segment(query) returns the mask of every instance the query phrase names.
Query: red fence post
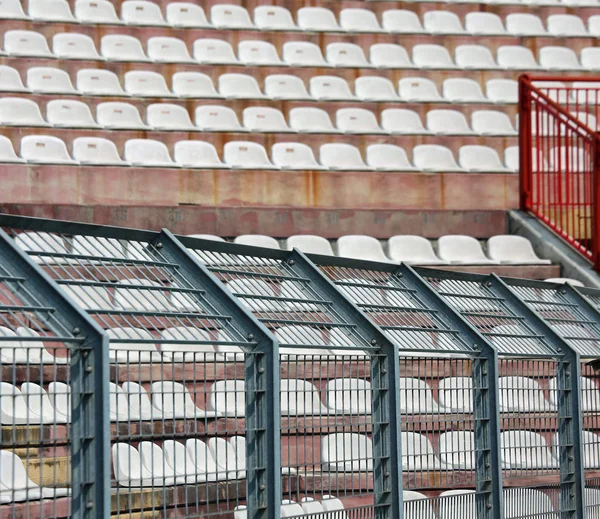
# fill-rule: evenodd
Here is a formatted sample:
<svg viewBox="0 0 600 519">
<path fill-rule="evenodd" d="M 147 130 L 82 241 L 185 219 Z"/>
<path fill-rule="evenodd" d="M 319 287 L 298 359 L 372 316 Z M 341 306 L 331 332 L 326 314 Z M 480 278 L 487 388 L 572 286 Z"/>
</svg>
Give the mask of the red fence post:
<svg viewBox="0 0 600 519">
<path fill-rule="evenodd" d="M 591 217 L 591 245 L 590 247 L 595 271 L 600 273 L 600 259 L 599 248 L 600 238 L 599 234 L 600 230 L 599 226 L 600 216 L 600 133 L 596 132 L 594 136 L 591 162 L 592 170 L 592 204 L 590 217 Z"/>
<path fill-rule="evenodd" d="M 531 119 L 531 106 L 530 83 L 529 76 L 525 74 L 519 77 L 519 164 L 520 186 L 520 209 L 526 211 L 531 210 L 532 163 L 532 142 Z"/>
</svg>

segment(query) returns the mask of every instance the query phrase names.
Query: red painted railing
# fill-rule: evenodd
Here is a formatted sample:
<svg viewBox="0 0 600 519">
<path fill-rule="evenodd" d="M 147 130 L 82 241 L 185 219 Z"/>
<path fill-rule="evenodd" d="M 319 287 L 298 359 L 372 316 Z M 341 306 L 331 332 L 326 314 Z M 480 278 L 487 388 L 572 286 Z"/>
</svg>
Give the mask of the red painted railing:
<svg viewBox="0 0 600 519">
<path fill-rule="evenodd" d="M 539 77 L 524 75 L 519 78 L 519 124 L 521 208 L 534 214 L 594 264 L 596 270 L 600 271 L 600 190 L 598 117 L 600 112 L 600 79 L 576 77 Z"/>
</svg>

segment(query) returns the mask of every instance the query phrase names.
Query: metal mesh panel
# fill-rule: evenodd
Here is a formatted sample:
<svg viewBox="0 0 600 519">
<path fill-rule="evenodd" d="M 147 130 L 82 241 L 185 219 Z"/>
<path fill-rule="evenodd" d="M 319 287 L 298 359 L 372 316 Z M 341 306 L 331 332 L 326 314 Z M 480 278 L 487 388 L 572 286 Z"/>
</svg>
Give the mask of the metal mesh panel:
<svg viewBox="0 0 600 519">
<path fill-rule="evenodd" d="M 83 340 L 75 338 L 70 328 L 66 326 L 55 306 L 50 306 L 39 294 L 32 280 L 15 274 L 3 257 L 0 263 L 0 357 L 1 361 L 0 412 L 2 431 L 2 449 L 0 453 L 0 498 L 4 517 L 50 518 L 68 516 L 70 507 L 70 472 L 69 453 L 72 439 L 68 425 L 70 419 L 70 408 L 62 405 L 70 375 L 71 352 L 82 345 Z"/>
<path fill-rule="evenodd" d="M 244 505 L 246 497 L 246 435 L 252 432 L 244 418 L 256 403 L 256 395 L 249 392 L 232 393 L 232 389 L 244 385 L 245 363 L 257 364 L 253 350 L 257 342 L 241 331 L 234 319 L 219 311 L 205 293 L 183 275 L 179 265 L 167 259 L 159 248 L 146 241 L 97 236 L 34 232 L 15 233 L 14 239 L 106 332 L 110 339 L 110 412 L 112 483 L 111 510 L 115 517 L 130 517 L 131 513 L 152 513 L 154 518 L 178 515 L 189 517 L 216 516 Z M 65 392 L 62 402 L 68 400 L 68 375 L 55 369 L 54 376 Z M 219 403 L 233 394 L 239 397 L 240 407 L 222 410 Z M 68 458 L 67 447 L 56 451 Z M 46 427 L 45 436 L 52 436 L 50 429 Z"/>
<path fill-rule="evenodd" d="M 374 408 L 375 393 L 388 389 L 385 377 L 373 378 L 373 366 L 383 355 L 370 336 L 347 317 L 298 262 L 295 253 L 186 240 L 186 245 L 275 335 L 280 344 L 282 473 L 290 482 L 283 485 L 284 498 L 298 502 L 305 497 L 320 500 L 327 494 L 338 497 L 347 506 L 356 506 L 366 514 L 379 497 L 373 475 L 383 466 L 384 458 L 378 454 L 375 426 L 381 427 L 395 418 Z M 230 398 L 235 400 L 236 395 L 230 392 Z"/>
<path fill-rule="evenodd" d="M 556 359 L 559 355 L 543 336 L 535 332 L 530 323 L 488 284 L 486 276 L 451 274 L 423 269 L 419 272 L 432 288 L 486 337 L 496 348 L 500 357 L 499 374 L 499 409 L 501 413 L 501 431 L 500 440 L 505 486 L 522 485 L 522 480 L 545 474 L 558 473 L 559 463 L 552 450 L 554 440 L 558 431 L 558 408 L 549 395 L 550 381 L 557 376 L 557 364 Z"/>
</svg>

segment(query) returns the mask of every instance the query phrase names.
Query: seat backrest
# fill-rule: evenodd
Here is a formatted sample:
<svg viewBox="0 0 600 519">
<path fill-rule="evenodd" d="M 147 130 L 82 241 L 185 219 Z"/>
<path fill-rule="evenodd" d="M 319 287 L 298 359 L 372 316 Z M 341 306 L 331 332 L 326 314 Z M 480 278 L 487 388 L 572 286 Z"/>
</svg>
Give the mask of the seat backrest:
<svg viewBox="0 0 600 519">
<path fill-rule="evenodd" d="M 449 78 L 444 81 L 442 88 L 443 97 L 448 100 L 453 102 L 470 101 L 480 101 L 485 102 L 485 97 L 478 82 L 467 78 Z"/>
<path fill-rule="evenodd" d="M 546 400 L 542 389 L 537 381 L 527 377 L 517 376 L 508 376 L 504 377 L 500 377 L 498 383 L 499 388 L 500 404 L 505 410 L 540 411 L 550 409 Z"/>
<path fill-rule="evenodd" d="M 176 72 L 172 77 L 172 92 L 180 96 L 189 97 L 218 97 L 218 94 L 213 84 L 212 78 L 203 73 L 197 72 Z"/>
<path fill-rule="evenodd" d="M 266 95 L 272 98 L 288 98 L 292 99 L 299 98 L 305 98 L 309 96 L 307 89 L 302 79 L 296 76 L 283 74 L 273 74 L 266 77 L 264 81 L 264 90 Z"/>
<path fill-rule="evenodd" d="M 515 80 L 507 79 L 491 79 L 486 82 L 486 96 L 492 101 L 506 101 L 515 102 L 518 98 L 518 84 Z"/>
<path fill-rule="evenodd" d="M 587 35 L 587 30 L 583 21 L 579 16 L 566 14 L 554 14 L 547 17 L 546 21 L 549 33 L 556 35 L 564 35 L 568 36 L 579 35 Z"/>
<path fill-rule="evenodd" d="M 148 106 L 146 116 L 147 122 L 150 126 L 163 129 L 171 129 L 192 128 L 193 126 L 188 112 L 186 108 L 180 105 L 164 103 L 156 103 Z"/>
<path fill-rule="evenodd" d="M 361 66 L 368 65 L 363 49 L 356 44 L 350 43 L 329 43 L 326 48 L 326 52 L 325 53 L 327 62 L 334 66 Z"/>
<path fill-rule="evenodd" d="M 401 9 L 391 9 L 383 12 L 382 15 L 382 27 L 387 31 L 401 33 L 418 33 L 423 31 L 422 25 L 417 13 L 409 10 Z"/>
<path fill-rule="evenodd" d="M 154 337 L 146 330 L 141 328 L 129 327 L 123 327 L 121 328 L 110 328 L 106 330 L 106 332 L 110 339 L 114 339 L 110 344 L 111 349 L 122 349 L 140 351 L 146 351 L 155 352 L 156 348 L 154 343 L 133 343 L 129 342 L 125 343 L 119 343 L 115 341 L 126 340 L 128 341 L 138 339 L 147 340 L 151 341 Z M 115 295 L 115 302 L 117 298 Z"/>
<path fill-rule="evenodd" d="M 244 7 L 238 5 L 228 4 L 216 4 L 211 7 L 211 20 L 213 24 L 218 27 L 229 28 L 252 28 L 253 24 L 247 11 Z"/>
<path fill-rule="evenodd" d="M 107 0 L 76 0 L 74 7 L 74 14 L 77 20 L 87 23 L 119 23 L 119 18 L 116 13 L 113 3 Z"/>
<path fill-rule="evenodd" d="M 221 94 L 227 97 L 236 97 L 253 98 L 262 96 L 258 82 L 253 76 L 242 74 L 230 73 L 232 74 L 222 74 L 218 80 L 218 89 Z"/>
<path fill-rule="evenodd" d="M 22 82 L 21 77 L 19 73 L 15 68 L 8 66 L 4 65 L 0 65 L 0 89 L 4 91 L 23 91 L 27 90 Z"/>
<path fill-rule="evenodd" d="M 331 245 L 327 239 L 320 236 L 310 235 L 295 235 L 289 237 L 286 241 L 286 249 L 291 250 L 297 248 L 305 253 L 325 255 L 333 255 L 333 251 Z"/>
<path fill-rule="evenodd" d="M 542 34 L 546 32 L 540 17 L 534 14 L 526 13 L 511 13 L 506 16 L 506 24 L 507 32 L 517 35 L 528 34 Z"/>
<path fill-rule="evenodd" d="M 283 143 L 277 143 L 272 146 L 271 151 L 272 162 L 277 166 L 282 168 L 299 169 L 310 169 L 319 166 L 316 160 L 312 149 L 306 144 L 294 142 L 287 142 Z"/>
<path fill-rule="evenodd" d="M 510 119 L 506 113 L 493 110 L 477 110 L 472 113 L 471 118 L 471 124 L 474 131 L 480 133 L 486 133 L 490 134 L 495 132 L 499 134 L 504 132 L 509 133 L 514 132 L 514 128 Z"/>
<path fill-rule="evenodd" d="M 327 407 L 341 413 L 348 412 L 367 414 L 371 414 L 371 404 L 372 398 L 370 382 L 359 378 L 339 378 L 328 382 L 325 389 L 325 400 Z"/>
<path fill-rule="evenodd" d="M 446 433 L 441 434 L 439 438 L 439 448 L 438 450 L 441 461 L 456 469 L 460 469 L 475 470 L 475 442 L 474 433 L 470 431 L 451 431 Z"/>
<path fill-rule="evenodd" d="M 142 164 L 150 164 L 154 162 L 158 162 L 167 164 L 172 163 L 167 146 L 163 143 L 159 141 L 150 139 L 131 139 L 126 141 L 124 147 L 124 156 L 125 160 Z"/>
<path fill-rule="evenodd" d="M 137 25 L 164 25 L 165 22 L 158 4 L 145 0 L 125 0 L 121 5 L 121 18 L 124 22 Z"/>
<path fill-rule="evenodd" d="M 363 169 L 366 167 L 364 163 L 359 149 L 349 144 L 335 143 L 329 143 L 321 146 L 319 151 L 320 163 L 327 167 L 337 169 L 346 169 L 359 168 Z"/>
<path fill-rule="evenodd" d="M 500 35 L 506 32 L 501 18 L 497 14 L 484 12 L 470 12 L 465 15 L 465 27 L 467 31 L 472 34 L 481 34 Z"/>
<path fill-rule="evenodd" d="M 309 131 L 315 132 L 324 131 L 333 131 L 334 128 L 327 112 L 321 108 L 305 107 L 301 107 L 297 108 L 293 108 L 290 110 L 288 115 L 290 128 L 300 132 Z"/>
<path fill-rule="evenodd" d="M 338 238 L 337 242 L 338 256 L 367 260 L 389 262 L 383 250 L 381 243 L 375 238 L 363 235 L 348 235 Z"/>
<path fill-rule="evenodd" d="M 439 145 L 418 145 L 413 148 L 413 163 L 418 167 L 422 169 L 437 169 L 442 170 L 447 168 L 449 169 L 458 167 L 457 165 L 452 152 L 449 148 Z"/>
<path fill-rule="evenodd" d="M 175 62 L 189 60 L 191 59 L 186 43 L 182 40 L 172 37 L 150 37 L 147 42 L 147 50 L 149 58 L 155 61 L 163 61 L 167 62 L 171 61 Z"/>
<path fill-rule="evenodd" d="M 567 47 L 551 46 L 547 46 L 539 49 L 539 59 L 541 67 L 552 68 L 564 68 L 568 69 L 572 68 L 577 69 L 581 67 L 576 52 Z"/>
<path fill-rule="evenodd" d="M 31 18 L 35 20 L 54 21 L 63 21 L 68 22 L 73 21 L 73 16 L 70 9 L 69 3 L 65 0 L 30 0 L 29 3 L 28 13 Z"/>
<path fill-rule="evenodd" d="M 196 60 L 202 63 L 233 63 L 237 62 L 233 49 L 230 43 L 224 40 L 208 38 L 196 39 L 193 44 L 193 55 Z"/>
<path fill-rule="evenodd" d="M 441 407 L 458 411 L 472 411 L 473 407 L 473 385 L 471 377 L 446 377 L 439 382 L 438 389 L 438 402 Z"/>
<path fill-rule="evenodd" d="M 463 68 L 478 68 L 495 67 L 496 65 L 493 55 L 488 47 L 481 45 L 472 45 L 466 44 L 464 45 L 460 45 L 455 48 L 455 61 L 457 65 Z"/>
<path fill-rule="evenodd" d="M 343 108 L 336 111 L 336 124 L 337 128 L 345 132 L 358 132 L 363 133 L 376 132 L 380 131 L 377 119 L 374 113 L 368 110 L 360 108 Z"/>
<path fill-rule="evenodd" d="M 215 148 L 211 143 L 195 140 L 179 141 L 174 145 L 173 157 L 176 163 L 190 167 L 200 167 L 221 166 L 222 162 L 219 158 Z"/>
<path fill-rule="evenodd" d="M 400 171 L 413 168 L 404 149 L 394 144 L 372 144 L 367 147 L 366 152 L 366 164 L 376 169 L 394 169 Z"/>
<path fill-rule="evenodd" d="M 16 154 L 12 144 L 11 140 L 4 136 L 0 136 L 0 161 L 5 162 L 18 162 L 22 160 Z"/>
<path fill-rule="evenodd" d="M 77 88 L 81 93 L 88 94 L 107 94 L 119 96 L 125 94 L 115 73 L 108 70 L 94 69 L 84 69 L 77 72 L 76 79 Z"/>
<path fill-rule="evenodd" d="M 98 103 L 96 110 L 96 115 L 98 123 L 103 126 L 120 128 L 143 127 L 144 124 L 136 107 L 128 103 L 114 102 Z"/>
<path fill-rule="evenodd" d="M 323 411 L 323 406 L 320 398 L 319 393 L 314 385 L 308 381 L 297 379 L 284 379 L 280 381 L 281 392 L 280 393 L 280 408 L 282 414 L 299 415 L 306 414 L 320 415 Z"/>
<path fill-rule="evenodd" d="M 397 44 L 378 43 L 370 46 L 369 53 L 369 57 L 371 64 L 379 68 L 404 68 L 412 66 L 411 60 L 405 48 Z"/>
<path fill-rule="evenodd" d="M 83 127 L 96 125 L 89 107 L 87 104 L 79 101 L 56 99 L 48 102 L 46 109 L 47 118 L 48 122 L 54 125 L 59 126 Z"/>
<path fill-rule="evenodd" d="M 254 22 L 257 27 L 263 29 L 295 29 L 296 26 L 293 20 L 291 12 L 287 9 L 283 7 L 271 5 L 260 5 L 254 8 Z"/>
<path fill-rule="evenodd" d="M 106 35 L 101 38 L 100 51 L 102 56 L 108 59 L 120 61 L 142 61 L 147 60 L 141 42 L 137 38 L 127 35 Z"/>
<path fill-rule="evenodd" d="M 35 126 L 46 125 L 43 119 L 39 108 L 36 102 L 30 99 L 22 98 L 4 97 L 0 99 L 0 123 L 4 124 L 26 126 Z"/>
<path fill-rule="evenodd" d="M 411 259 L 422 260 L 426 259 L 435 260 L 439 260 L 435 254 L 431 242 L 426 238 L 422 236 L 408 235 L 397 235 L 389 238 L 388 243 L 389 257 L 396 261 L 403 261 L 411 263 Z"/>
<path fill-rule="evenodd" d="M 328 9 L 320 7 L 304 7 L 299 9 L 296 14 L 299 27 L 305 30 L 326 31 L 332 31 L 339 30 L 339 26 L 332 11 Z"/>
<path fill-rule="evenodd" d="M 450 261 L 487 259 L 484 254 L 481 245 L 478 240 L 470 236 L 462 235 L 448 235 L 438 238 L 438 252 L 441 258 Z"/>
<path fill-rule="evenodd" d="M 373 456 L 373 451 L 372 440 L 365 435 L 356 433 L 333 433 L 322 438 L 321 443 L 321 457 L 322 461 L 331 463 L 350 462 L 361 460 L 371 460 Z"/>
<path fill-rule="evenodd" d="M 434 82 L 430 79 L 417 77 L 402 78 L 398 85 L 400 98 L 408 101 L 413 100 L 436 100 L 441 98 Z"/>
<path fill-rule="evenodd" d="M 435 133 L 460 133 L 469 132 L 470 130 L 466 117 L 463 113 L 456 110 L 440 109 L 435 109 L 427 112 L 426 119 L 426 127 Z"/>
<path fill-rule="evenodd" d="M 54 54 L 59 57 L 64 57 L 72 59 L 98 59 L 99 55 L 96 49 L 95 44 L 91 37 L 83 34 L 73 33 L 60 33 L 54 35 L 52 39 L 52 46 Z"/>
<path fill-rule="evenodd" d="M 487 244 L 487 248 L 490 258 L 501 260 L 534 260 L 539 259 L 534 251 L 531 243 L 527 238 L 516 235 L 496 235 L 488 239 Z"/>
<path fill-rule="evenodd" d="M 433 396 L 432 389 L 426 381 L 418 378 L 408 377 L 401 377 L 398 382 L 401 395 L 401 408 L 403 412 L 416 414 L 423 413 L 430 413 L 437 411 L 438 407 Z"/>
<path fill-rule="evenodd" d="M 375 76 L 363 76 L 355 79 L 355 91 L 358 98 L 365 99 L 374 100 L 395 98 L 397 95 L 393 85 L 389 79 Z"/>
<path fill-rule="evenodd" d="M 57 68 L 49 67 L 32 67 L 27 70 L 27 86 L 32 90 L 36 92 L 61 93 L 65 93 L 76 92 L 69 76 L 65 71 Z"/>
<path fill-rule="evenodd" d="M 266 167 L 271 166 L 266 150 L 261 144 L 247 141 L 230 141 L 225 144 L 223 148 L 223 156 L 224 162 L 230 165 L 240 167 Z"/>
<path fill-rule="evenodd" d="M 412 50 L 412 58 L 415 65 L 426 67 L 453 67 L 453 62 L 448 50 L 443 46 L 435 44 L 416 44 Z"/>
<path fill-rule="evenodd" d="M 472 145 L 461 146 L 458 152 L 458 162 L 460 166 L 467 170 L 478 170 L 482 169 L 487 170 L 493 170 L 495 169 L 502 170 L 503 166 L 496 150 L 488 146 Z"/>
<path fill-rule="evenodd" d="M 222 130 L 235 131 L 242 128 L 239 122 L 236 112 L 232 109 L 225 106 L 207 105 L 205 106 L 198 106 L 195 111 L 195 123 L 197 127 L 207 130 Z"/>
<path fill-rule="evenodd" d="M 241 61 L 247 63 L 268 64 L 275 63 L 279 63 L 280 60 L 275 46 L 269 42 L 257 40 L 245 40 L 238 43 L 238 56 Z"/>
<path fill-rule="evenodd" d="M 125 73 L 124 78 L 124 87 L 126 92 L 134 95 L 147 96 L 151 96 L 155 97 L 163 95 L 167 96 L 171 95 L 165 79 L 163 75 L 156 72 L 146 71 L 130 71 Z"/>
<path fill-rule="evenodd" d="M 341 10 L 339 15 L 340 25 L 345 31 L 355 31 L 376 32 L 381 29 L 375 14 L 372 10 L 359 8 L 345 8 Z"/>
<path fill-rule="evenodd" d="M 284 131 L 289 130 L 283 114 L 281 111 L 275 108 L 267 107 L 248 107 L 243 110 L 242 116 L 243 126 L 247 129 L 253 131 Z"/>
<path fill-rule="evenodd" d="M 280 249 L 279 242 L 278 244 L 277 240 L 269 236 L 263 235 L 251 234 L 237 236 L 234 240 L 234 243 L 239 244 L 260 247 L 276 249 Z"/>
<path fill-rule="evenodd" d="M 319 99 L 349 98 L 353 97 L 348 84 L 343 78 L 335 76 L 314 76 L 309 81 L 309 90 L 312 96 Z"/>
<path fill-rule="evenodd" d="M 9 30 L 4 33 L 4 50 L 10 55 L 22 55 L 45 56 L 52 56 L 47 41 L 43 34 L 34 31 L 14 30 Z"/>
<path fill-rule="evenodd" d="M 446 34 L 459 33 L 463 32 L 463 28 L 459 18 L 455 13 L 449 11 L 437 10 L 432 10 L 423 14 L 423 25 L 425 30 L 431 33 L 438 34 Z"/>
<path fill-rule="evenodd" d="M 307 65 L 320 64 L 326 64 L 320 47 L 312 42 L 287 42 L 283 44 L 282 55 L 284 61 L 289 64 Z"/>
<path fill-rule="evenodd" d="M 223 414 L 226 416 L 237 416 L 241 417 L 245 416 L 245 382 L 242 380 L 223 380 L 215 382 L 211 387 L 209 394 L 209 409 Z"/>
<path fill-rule="evenodd" d="M 57 163 L 70 162 L 71 160 L 64 141 L 54 136 L 34 135 L 22 137 L 20 152 L 21 156 L 27 160 L 44 163 Z"/>
<path fill-rule="evenodd" d="M 189 2 L 169 2 L 166 7 L 166 19 L 169 25 L 177 27 L 209 27 L 210 25 L 207 19 L 203 8 L 199 5 Z"/>
<path fill-rule="evenodd" d="M 497 52 L 497 62 L 501 67 L 508 68 L 537 68 L 537 63 L 531 50 L 528 48 L 520 46 L 513 46 L 507 45 L 498 47 Z"/>
<path fill-rule="evenodd" d="M 420 133 L 426 131 L 423 125 L 420 117 L 418 113 L 412 110 L 399 108 L 390 108 L 382 111 L 380 116 L 381 122 L 381 127 L 385 130 L 392 132 L 405 133 L 415 132 Z"/>
</svg>

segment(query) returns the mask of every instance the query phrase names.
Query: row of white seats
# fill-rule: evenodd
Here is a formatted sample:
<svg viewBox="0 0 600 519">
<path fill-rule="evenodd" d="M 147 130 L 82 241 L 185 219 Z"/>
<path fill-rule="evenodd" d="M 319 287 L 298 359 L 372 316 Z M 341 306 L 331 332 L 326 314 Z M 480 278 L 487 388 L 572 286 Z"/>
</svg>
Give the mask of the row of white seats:
<svg viewBox="0 0 600 519">
<path fill-rule="evenodd" d="M 124 90 L 115 72 L 99 69 L 82 69 L 77 71 L 75 87 L 66 71 L 52 67 L 32 67 L 27 70 L 27 86 L 24 85 L 17 69 L 0 64 L 0 91 L 51 94 L 138 97 L 157 97 L 249 99 L 390 102 L 414 102 L 461 103 L 465 102 L 490 103 L 516 103 L 518 99 L 518 86 L 516 81 L 507 79 L 493 79 L 486 81 L 486 91 L 485 96 L 476 80 L 461 78 L 450 78 L 443 82 L 441 96 L 435 83 L 428 78 L 410 77 L 399 80 L 397 93 L 390 79 L 376 76 L 361 76 L 354 81 L 354 94 L 345 79 L 337 76 L 316 76 L 309 79 L 309 91 L 301 78 L 292 75 L 276 74 L 267 76 L 264 81 L 264 95 L 255 76 L 231 73 L 221 75 L 217 82 L 219 91 L 215 90 L 212 80 L 208 75 L 198 72 L 176 72 L 172 77 L 172 91 L 168 87 L 165 79 L 161 74 L 150 71 L 129 71 L 124 74 Z M 595 83 L 573 82 L 573 89 L 582 86 L 593 88 Z"/>
<path fill-rule="evenodd" d="M 46 107 L 47 123 L 43 117 L 39 107 L 34 101 L 24 98 L 0 98 L 0 125 L 11 126 L 52 126 L 62 128 L 97 128 L 131 130 L 230 132 L 310 133 L 377 134 L 421 135 L 428 134 L 450 135 L 517 136 L 508 114 L 492 110 L 476 110 L 471 115 L 471 126 L 463 112 L 447 109 L 435 109 L 427 112 L 424 126 L 418 113 L 412 110 L 397 108 L 384 109 L 378 122 L 375 112 L 361 108 L 341 108 L 336 111 L 334 126 L 327 111 L 318 108 L 306 107 L 292 108 L 288 114 L 289 125 L 280 109 L 262 106 L 245 108 L 242 112 L 242 125 L 235 110 L 224 106 L 214 105 L 196 106 L 193 124 L 187 108 L 176 104 L 160 103 L 150 104 L 146 109 L 146 124 L 133 104 L 118 102 L 107 102 L 96 105 L 96 120 L 87 104 L 76 100 L 51 100 Z"/>
<path fill-rule="evenodd" d="M 48 499 L 54 499 L 67 496 L 71 493 L 69 488 L 56 488 L 48 486 L 41 487 L 29 478 L 23 462 L 20 457 L 10 450 L 0 450 L 0 504 Z"/>
<path fill-rule="evenodd" d="M 280 510 L 280 517 L 285 518 L 290 517 L 313 516 L 313 514 L 320 514 L 316 517 L 330 517 L 333 519 L 347 519 L 343 503 L 338 498 L 328 495 L 323 495 L 321 502 L 310 497 L 303 497 L 299 503 L 291 500 L 283 500 Z M 235 507 L 233 519 L 247 519 L 247 508 L 244 504 Z M 324 513 L 330 513 L 325 516 Z"/>
<path fill-rule="evenodd" d="M 87 35 L 75 33 L 61 33 L 53 36 L 53 50 L 51 51 L 44 35 L 34 31 L 11 30 L 4 33 L 4 53 L 14 57 L 33 57 L 84 60 L 105 60 L 123 62 L 190 63 L 231 65 L 236 64 L 249 65 L 309 67 L 395 68 L 448 69 L 477 70 L 481 69 L 500 70 L 544 69 L 549 70 L 597 70 L 600 48 L 588 47 L 581 49 L 581 63 L 575 51 L 567 47 L 553 46 L 541 47 L 538 52 L 539 64 L 530 48 L 511 45 L 498 47 L 495 60 L 490 48 L 480 45 L 460 45 L 455 50 L 454 61 L 446 46 L 434 44 L 418 44 L 412 47 L 411 58 L 405 48 L 396 44 L 374 44 L 369 49 L 369 60 L 361 46 L 351 43 L 331 43 L 327 45 L 324 57 L 319 45 L 304 41 L 283 43 L 281 59 L 275 46 L 270 42 L 259 40 L 244 40 L 239 43 L 237 58 L 230 43 L 225 40 L 204 38 L 194 41 L 191 56 L 185 41 L 172 37 L 152 37 L 148 39 L 146 55 L 140 40 L 132 36 L 111 34 L 102 37 L 98 54 L 94 41 Z"/>
<path fill-rule="evenodd" d="M 272 163 L 263 145 L 242 141 L 231 141 L 225 144 L 223 154 L 224 164 L 219 158 L 213 145 L 202 141 L 180 141 L 175 144 L 173 161 L 165 144 L 151 139 L 130 139 L 124 143 L 124 161 L 119 155 L 115 144 L 107 139 L 90 137 L 75 138 L 73 142 L 73 159 L 69 154 L 65 142 L 55 136 L 33 135 L 21 138 L 20 156 L 17 156 L 8 138 L 0 136 L 0 162 L 11 163 L 117 166 L 218 169 L 305 170 L 370 171 L 414 171 L 437 172 L 512 172 L 518 170 L 518 150 L 516 146 L 509 148 L 505 151 L 506 166 L 492 147 L 474 145 L 464 146 L 459 150 L 459 166 L 451 149 L 440 145 L 418 145 L 413 148 L 413 163 L 410 162 L 404 149 L 396 145 L 378 144 L 368 146 L 366 152 L 367 161 L 363 160 L 359 149 L 349 144 L 326 143 L 320 147 L 318 164 L 311 148 L 305 144 L 293 142 L 275 144 L 272 149 Z"/>
<path fill-rule="evenodd" d="M 124 24 L 134 26 L 162 26 L 200 28 L 292 31 L 338 32 L 350 32 L 416 34 L 529 35 L 562 36 L 600 36 L 600 15 L 593 15 L 587 19 L 587 29 L 581 17 L 575 15 L 555 14 L 547 17 L 545 29 L 541 18 L 533 14 L 513 13 L 506 16 L 505 25 L 500 16 L 491 13 L 479 12 L 468 12 L 464 18 L 464 26 L 459 16 L 451 11 L 433 10 L 423 13 L 421 21 L 414 11 L 398 9 L 385 10 L 381 15 L 381 24 L 372 10 L 360 8 L 346 8 L 339 11 L 339 24 L 332 10 L 321 7 L 303 7 L 296 12 L 297 24 L 293 20 L 292 13 L 284 7 L 267 5 L 255 7 L 253 21 L 246 9 L 240 5 L 218 4 L 211 6 L 211 21 L 207 19 L 204 9 L 197 4 L 186 2 L 172 2 L 167 4 L 164 18 L 159 5 L 153 2 L 142 0 L 127 0 L 122 3 L 119 18 L 112 3 L 107 0 L 76 0 L 73 13 L 67 0 L 30 0 L 26 15 L 19 0 L 8 0 L 1 14 L 0 18 L 11 19 L 30 19 L 36 21 L 53 21 L 90 24 Z"/>
</svg>

